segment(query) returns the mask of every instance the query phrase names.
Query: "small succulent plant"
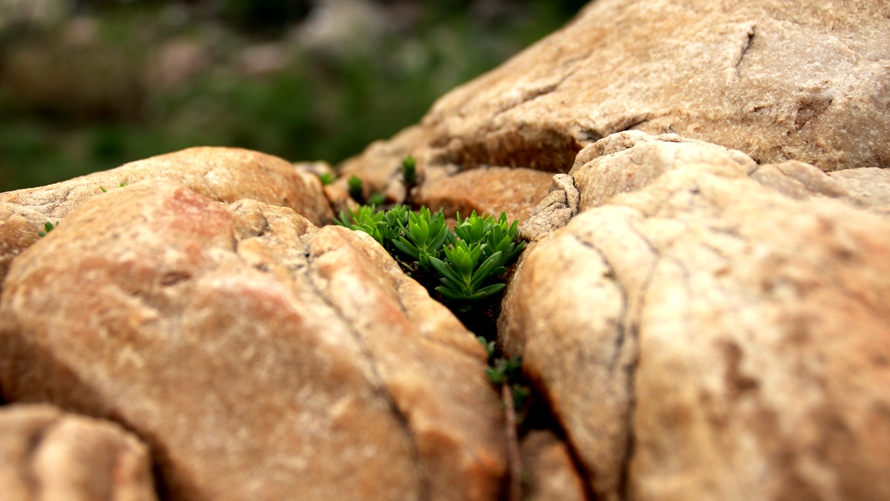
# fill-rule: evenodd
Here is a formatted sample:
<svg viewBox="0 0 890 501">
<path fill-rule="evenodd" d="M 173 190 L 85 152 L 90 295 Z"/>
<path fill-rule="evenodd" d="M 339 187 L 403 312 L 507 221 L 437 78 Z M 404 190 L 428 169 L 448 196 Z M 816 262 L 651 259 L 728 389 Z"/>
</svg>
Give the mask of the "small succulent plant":
<svg viewBox="0 0 890 501">
<path fill-rule="evenodd" d="M 407 187 L 412 187 L 417 185 L 416 166 L 416 161 L 410 154 L 403 159 L 401 164 L 403 181 Z"/>
<path fill-rule="evenodd" d="M 457 218 L 457 224 L 453 231 L 448 228 L 441 210 L 434 214 L 425 207 L 414 213 L 400 204 L 388 211 L 376 211 L 375 206 L 361 206 L 355 211 L 342 212 L 336 223 L 349 228 L 366 232 L 376 240 L 400 262 L 405 269 L 434 271 L 439 284 L 425 284 L 447 300 L 466 304 L 495 295 L 504 289 L 505 285 L 500 278 L 506 271 L 506 265 L 516 257 L 525 245 L 517 240 L 518 222 L 508 223 L 506 214 L 502 213 L 498 219 L 488 216 L 479 216 L 474 212 L 465 219 Z"/>
<path fill-rule="evenodd" d="M 364 199 L 363 192 L 363 184 L 362 179 L 354 175 L 348 179 L 348 193 L 350 197 L 357 201 L 361 201 Z"/>
</svg>

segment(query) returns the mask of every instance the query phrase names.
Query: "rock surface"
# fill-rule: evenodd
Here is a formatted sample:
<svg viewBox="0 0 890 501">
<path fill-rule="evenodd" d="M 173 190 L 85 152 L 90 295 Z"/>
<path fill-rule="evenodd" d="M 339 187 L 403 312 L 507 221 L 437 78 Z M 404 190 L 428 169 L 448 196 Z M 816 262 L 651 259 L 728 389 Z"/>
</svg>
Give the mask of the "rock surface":
<svg viewBox="0 0 890 501">
<path fill-rule="evenodd" d="M 565 444 L 548 431 L 534 431 L 523 439 L 521 451 L 524 470 L 528 477 L 522 499 L 538 500 L 586 501 L 585 481 L 578 473 L 575 468 L 569 451 Z"/>
<path fill-rule="evenodd" d="M 484 377 L 485 350 L 445 307 L 431 299 L 370 237 L 338 227 L 317 228 L 290 209 L 245 199 L 227 207 L 171 181 L 143 181 L 91 199 L 70 213 L 62 225 L 16 258 L 5 281 L 0 310 L 0 388 L 6 401 L 49 402 L 89 415 L 114 419 L 142 437 L 153 449 L 166 500 L 277 500 L 299 495 L 308 499 L 489 500 L 497 498 L 506 465 L 502 418 L 497 395 Z"/>
<path fill-rule="evenodd" d="M 573 22 L 492 71 L 442 97 L 422 121 L 386 142 L 373 143 L 363 154 L 342 164 L 346 176 L 356 174 L 378 192 L 386 192 L 396 179 L 400 158 L 412 153 L 421 172 L 448 166 L 462 170 L 491 164 L 566 173 L 572 166 L 578 150 L 616 132 L 634 129 L 653 134 L 674 133 L 742 151 L 759 163 L 778 163 L 793 159 L 811 164 L 826 172 L 852 168 L 890 166 L 890 114 L 890 47 L 885 40 L 890 28 L 890 4 L 882 0 L 858 0 L 840 3 L 822 0 L 805 5 L 787 0 L 756 0 L 747 2 L 700 0 L 599 0 L 588 5 Z"/>
<path fill-rule="evenodd" d="M 86 501 L 102 500 L 113 501 L 156 501 L 148 449 L 144 444 L 116 424 L 65 413 L 55 407 L 47 405 L 15 405 L 0 408 L 0 499 L 8 501 L 55 500 Z"/>
<path fill-rule="evenodd" d="M 632 132 L 609 137 L 581 152 L 571 174 L 581 192 L 581 215 L 528 249 L 508 290 L 499 327 L 500 340 L 509 354 L 524 356 L 526 371 L 547 399 L 586 471 L 591 488 L 602 499 L 670 500 L 817 499 L 877 500 L 890 498 L 890 336 L 890 220 L 851 204 L 815 193 L 801 201 L 749 178 L 758 166 L 740 152 L 672 136 L 656 138 Z M 775 168 L 803 179 L 810 168 L 787 164 Z"/>
<path fill-rule="evenodd" d="M 501 167 L 491 167 L 460 172 L 453 176 L 443 177 L 420 187 L 412 200 L 415 205 L 422 205 L 436 209 L 443 208 L 446 218 L 454 218 L 457 211 L 465 218 L 473 211 L 498 217 L 502 210 L 506 213 L 509 220 L 519 219 L 520 223 L 526 220 L 537 203 L 547 195 L 552 175 L 529 169 L 512 169 Z"/>
<path fill-rule="evenodd" d="M 254 199 L 268 204 L 291 208 L 317 226 L 332 221 L 332 213 L 324 195 L 318 178 L 277 157 L 257 152 L 235 148 L 202 147 L 188 149 L 129 163 L 115 169 L 96 173 L 47 186 L 0 193 L 0 272 L 5 272 L 11 259 L 34 241 L 45 222 L 57 223 L 78 206 L 92 198 L 142 180 L 165 179 L 182 183 L 191 190 L 220 202 L 231 203 L 244 198 Z"/>
</svg>

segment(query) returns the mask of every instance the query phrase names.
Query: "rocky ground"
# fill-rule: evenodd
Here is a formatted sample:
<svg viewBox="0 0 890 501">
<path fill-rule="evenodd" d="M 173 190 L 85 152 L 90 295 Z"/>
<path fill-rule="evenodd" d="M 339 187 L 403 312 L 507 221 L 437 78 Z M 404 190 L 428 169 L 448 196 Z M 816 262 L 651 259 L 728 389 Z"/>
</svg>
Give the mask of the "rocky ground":
<svg viewBox="0 0 890 501">
<path fill-rule="evenodd" d="M 339 499 L 434 500 L 890 500 L 890 129 L 890 5 L 879 0 L 845 2 L 597 0 L 565 27 L 487 75 L 444 95 L 421 122 L 338 166 L 339 180 L 325 187 L 314 173 L 326 166 L 290 163 L 260 152 L 196 147 L 49 186 L 0 194 L 0 440 L 0 499 L 219 500 Z M 442 207 L 448 217 L 474 210 L 519 217 L 528 246 L 513 269 L 499 309 L 496 332 L 470 332 L 446 306 L 434 300 L 368 235 L 331 225 L 334 213 L 355 203 L 347 195 L 349 176 L 363 179 L 363 199 L 379 193 L 389 202 Z M 508 402 L 486 377 L 488 355 L 473 334 L 496 336 L 498 353 L 522 361 L 536 407 L 517 428 Z M 409 153 L 417 159 L 418 186 L 405 186 L 399 163 Z M 46 222 L 59 225 L 42 238 Z"/>
</svg>

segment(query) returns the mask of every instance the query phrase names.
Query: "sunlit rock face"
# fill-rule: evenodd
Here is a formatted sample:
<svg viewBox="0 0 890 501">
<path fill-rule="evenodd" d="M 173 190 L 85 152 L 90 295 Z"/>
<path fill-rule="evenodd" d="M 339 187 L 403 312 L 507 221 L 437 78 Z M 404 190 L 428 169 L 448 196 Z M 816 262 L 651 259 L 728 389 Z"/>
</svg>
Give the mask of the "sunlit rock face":
<svg viewBox="0 0 890 501">
<path fill-rule="evenodd" d="M 499 501 L 520 492 L 535 499 L 666 500 L 890 500 L 890 115 L 890 7 L 885 1 L 683 1 L 599 0 L 588 5 L 573 22 L 496 69 L 442 97 L 421 122 L 340 165 L 336 183 L 323 187 L 312 167 L 241 149 L 196 147 L 49 186 L 0 194 L 0 480 L 0 498 L 31 499 L 39 483 L 71 496 L 126 493 L 102 499 L 223 500 L 329 499 Z M 361 195 L 464 215 L 473 210 L 520 219 L 527 246 L 511 273 L 497 317 L 497 355 L 520 357 L 537 413 L 515 430 L 509 403 L 486 379 L 487 353 L 471 332 L 367 234 L 330 225 L 334 211 L 355 207 L 347 182 L 352 175 L 363 180 Z M 407 154 L 416 158 L 415 182 L 407 183 L 400 167 Z"/>
<path fill-rule="evenodd" d="M 473 336 L 367 236 L 336 227 L 318 228 L 292 210 L 247 199 L 227 207 L 171 181 L 143 181 L 91 199 L 70 213 L 60 226 L 16 258 L 6 280 L 0 312 L 0 385 L 7 400 L 46 401 L 91 415 L 112 417 L 143 438 L 150 445 L 169 499 L 284 499 L 297 492 L 315 499 L 496 499 L 505 467 L 501 412 L 495 392 L 484 377 L 485 352 Z"/>
</svg>

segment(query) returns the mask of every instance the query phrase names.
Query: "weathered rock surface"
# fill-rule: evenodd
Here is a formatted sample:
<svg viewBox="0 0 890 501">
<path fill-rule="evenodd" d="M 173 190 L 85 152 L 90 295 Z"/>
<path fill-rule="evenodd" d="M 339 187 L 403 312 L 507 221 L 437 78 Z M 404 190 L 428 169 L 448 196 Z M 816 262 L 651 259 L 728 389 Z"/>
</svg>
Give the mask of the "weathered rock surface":
<svg viewBox="0 0 890 501">
<path fill-rule="evenodd" d="M 144 181 L 92 198 L 67 215 L 62 225 L 16 258 L 6 278 L 0 308 L 0 392 L 10 402 L 54 402 L 63 408 L 120 422 L 150 444 L 167 499 L 178 500 L 378 499 L 494 500 L 498 495 L 506 466 L 502 418 L 497 396 L 484 375 L 485 351 L 444 306 L 431 299 L 420 285 L 404 276 L 394 261 L 368 236 L 337 227 L 317 228 L 290 209 L 245 199 L 227 207 L 171 181 Z"/>
<path fill-rule="evenodd" d="M 527 169 L 513 169 L 501 167 L 491 167 L 471 170 L 440 178 L 434 182 L 425 184 L 419 188 L 413 199 L 413 204 L 443 209 L 446 217 L 453 218 L 458 211 L 464 218 L 474 211 L 480 214 L 488 214 L 497 217 L 504 210 L 510 221 L 518 219 L 522 222 L 528 218 L 536 204 L 547 195 L 552 176 L 551 174 Z"/>
<path fill-rule="evenodd" d="M 410 127 L 388 141 L 373 144 L 361 155 L 342 163 L 346 176 L 359 175 L 374 192 L 389 192 L 394 185 L 401 158 L 410 153 L 417 158 L 420 173 L 446 167 L 463 169 L 499 165 L 566 173 L 572 166 L 578 150 L 616 132 L 634 129 L 652 134 L 673 133 L 742 151 L 761 164 L 795 160 L 811 164 L 826 172 L 852 168 L 890 166 L 890 61 L 886 35 L 890 30 L 890 4 L 882 0 L 858 0 L 840 3 L 824 0 L 803 4 L 787 0 L 759 0 L 744 2 L 725 0 L 599 0 L 588 5 L 573 22 L 492 71 L 442 97 L 418 125 Z"/>
<path fill-rule="evenodd" d="M 165 179 L 182 183 L 189 189 L 219 202 L 230 203 L 246 198 L 293 209 L 315 225 L 331 222 L 332 213 L 324 195 L 318 178 L 277 157 L 257 152 L 235 148 L 200 147 L 188 149 L 129 163 L 115 169 L 96 173 L 43 187 L 0 193 L 0 272 L 5 272 L 11 259 L 34 241 L 45 222 L 57 223 L 79 205 L 92 198 L 117 189 L 121 186 L 149 179 Z"/>
<path fill-rule="evenodd" d="M 578 474 L 566 445 L 548 431 L 534 431 L 523 439 L 521 450 L 523 466 L 528 475 L 525 489 L 523 493 L 523 499 L 537 500 L 586 501 L 585 480 Z"/>
<path fill-rule="evenodd" d="M 100 500 L 117 501 L 156 501 L 148 449 L 139 440 L 116 424 L 65 413 L 55 407 L 47 405 L 15 405 L 0 408 L 0 499 L 8 501 L 55 500 L 86 501 Z"/>
<path fill-rule="evenodd" d="M 580 192 L 575 185 L 572 177 L 566 174 L 555 174 L 552 179 L 548 194 L 531 212 L 529 216 L 520 229 L 520 237 L 528 241 L 533 242 L 541 239 L 558 229 L 565 226 L 579 211 L 580 199 Z"/>
<path fill-rule="evenodd" d="M 526 371 L 549 401 L 586 473 L 592 490 L 602 499 L 673 500 L 887 499 L 890 495 L 890 285 L 890 220 L 842 199 L 836 184 L 816 177 L 809 166 L 780 164 L 774 170 L 808 188 L 805 197 L 763 186 L 756 163 L 739 152 L 671 136 L 656 138 L 629 131 L 603 140 L 582 152 L 571 173 L 581 192 L 581 215 L 528 249 L 507 292 L 498 335 L 508 353 L 524 356 Z"/>
</svg>

